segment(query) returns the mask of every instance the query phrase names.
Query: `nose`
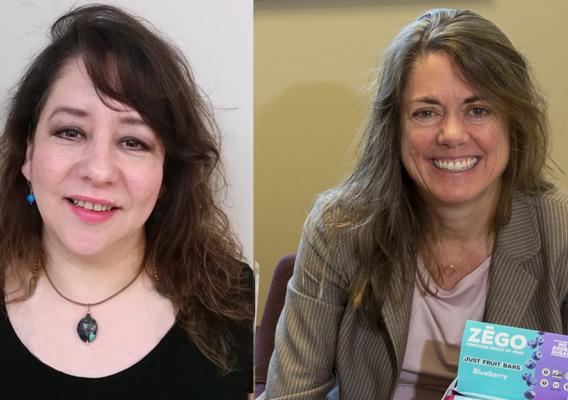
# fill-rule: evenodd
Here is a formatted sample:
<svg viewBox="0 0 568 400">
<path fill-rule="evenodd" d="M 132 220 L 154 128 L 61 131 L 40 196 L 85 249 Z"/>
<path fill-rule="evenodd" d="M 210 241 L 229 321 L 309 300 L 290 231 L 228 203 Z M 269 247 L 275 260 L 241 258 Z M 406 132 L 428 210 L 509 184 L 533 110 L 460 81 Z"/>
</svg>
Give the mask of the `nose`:
<svg viewBox="0 0 568 400">
<path fill-rule="evenodd" d="M 78 166 L 78 172 L 80 175 L 81 179 L 90 181 L 93 185 L 105 185 L 113 183 L 116 179 L 117 175 L 117 162 L 115 154 L 113 150 L 112 144 L 102 140 L 91 140 L 89 144 L 85 147 Z"/>
<path fill-rule="evenodd" d="M 437 136 L 437 144 L 444 145 L 453 148 L 466 143 L 469 139 L 469 135 L 466 124 L 461 116 L 449 113 L 444 118 Z"/>
</svg>

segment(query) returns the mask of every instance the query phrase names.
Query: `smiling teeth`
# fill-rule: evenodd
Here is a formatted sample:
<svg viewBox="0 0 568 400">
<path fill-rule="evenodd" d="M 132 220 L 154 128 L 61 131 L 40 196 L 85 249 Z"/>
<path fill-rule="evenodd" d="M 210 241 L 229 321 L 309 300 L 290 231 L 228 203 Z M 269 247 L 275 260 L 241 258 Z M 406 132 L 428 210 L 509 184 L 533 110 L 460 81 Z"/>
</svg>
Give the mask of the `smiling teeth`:
<svg viewBox="0 0 568 400">
<path fill-rule="evenodd" d="M 470 158 L 465 160 L 455 161 L 448 161 L 434 160 L 434 164 L 438 169 L 450 171 L 465 171 L 470 169 L 474 167 L 478 162 L 478 158 L 474 157 L 475 158 Z"/>
<path fill-rule="evenodd" d="M 87 201 L 79 200 L 74 200 L 73 198 L 72 202 L 74 205 L 91 211 L 100 212 L 110 211 L 112 208 L 112 206 L 105 205 L 93 203 Z"/>
</svg>

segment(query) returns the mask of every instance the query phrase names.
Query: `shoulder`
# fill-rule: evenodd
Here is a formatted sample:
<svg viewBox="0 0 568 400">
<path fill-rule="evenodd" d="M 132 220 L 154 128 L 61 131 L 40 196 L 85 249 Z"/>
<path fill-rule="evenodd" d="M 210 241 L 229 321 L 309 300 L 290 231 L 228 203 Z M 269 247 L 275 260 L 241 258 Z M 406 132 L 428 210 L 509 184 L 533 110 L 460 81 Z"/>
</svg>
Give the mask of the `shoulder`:
<svg viewBox="0 0 568 400">
<path fill-rule="evenodd" d="M 318 252 L 325 259 L 341 260 L 345 257 L 353 257 L 356 246 L 356 242 L 360 232 L 359 227 L 353 221 L 355 220 L 348 209 L 349 205 L 342 204 L 337 193 L 333 190 L 318 195 L 313 206 L 306 219 L 302 231 L 301 245 L 308 245 Z"/>
<path fill-rule="evenodd" d="M 546 252 L 549 258 L 556 259 L 562 263 L 568 262 L 568 191 L 556 189 L 552 189 L 546 192 L 525 198 L 524 202 L 528 202 L 532 210 L 532 214 L 536 224 L 532 229 L 539 238 L 540 246 L 541 250 Z M 525 230 L 524 232 L 528 237 L 534 233 Z M 527 243 L 527 247 L 532 245 Z"/>
<path fill-rule="evenodd" d="M 568 191 L 556 189 L 552 189 L 544 193 L 530 197 L 531 202 L 535 208 L 540 225 L 544 224 L 568 230 Z"/>
<path fill-rule="evenodd" d="M 355 235 L 357 228 L 355 221 L 359 219 L 350 204 L 346 204 L 342 201 L 338 192 L 335 188 L 322 193 L 317 196 L 305 222 L 303 229 L 303 234 L 318 233 L 326 237 L 331 240 L 335 239 L 343 241 Z"/>
<path fill-rule="evenodd" d="M 513 198 L 511 218 L 506 227 L 507 235 L 504 231 L 504 236 L 516 236 L 514 241 L 519 243 L 528 240 L 525 236 L 532 236 L 537 235 L 533 239 L 538 242 L 538 235 L 542 241 L 547 242 L 551 240 L 558 242 L 557 245 L 561 247 L 568 245 L 568 240 L 564 239 L 568 233 L 568 191 L 553 188 L 547 191 L 541 193 L 529 195 L 518 193 Z M 537 243 L 532 243 L 533 247 Z"/>
<path fill-rule="evenodd" d="M 323 193 L 318 196 L 304 223 L 296 260 L 296 266 L 292 281 L 297 287 L 301 287 L 308 293 L 319 296 L 323 293 L 322 287 L 331 287 L 347 290 L 358 268 L 357 255 L 357 242 L 360 232 L 350 223 L 348 215 L 338 201 L 337 193 L 332 190 Z"/>
<path fill-rule="evenodd" d="M 568 192 L 551 188 L 550 190 L 535 194 L 527 194 L 517 193 L 513 198 L 510 219 L 500 231 L 497 245 L 502 250 L 508 253 L 511 257 L 520 259 L 533 256 L 541 249 L 551 256 L 562 254 L 568 247 Z"/>
<path fill-rule="evenodd" d="M 543 204 L 549 204 L 555 207 L 559 207 L 561 208 L 568 209 L 568 191 L 560 189 L 552 189 L 546 192 L 545 192 L 539 196 L 537 196 Z"/>
</svg>

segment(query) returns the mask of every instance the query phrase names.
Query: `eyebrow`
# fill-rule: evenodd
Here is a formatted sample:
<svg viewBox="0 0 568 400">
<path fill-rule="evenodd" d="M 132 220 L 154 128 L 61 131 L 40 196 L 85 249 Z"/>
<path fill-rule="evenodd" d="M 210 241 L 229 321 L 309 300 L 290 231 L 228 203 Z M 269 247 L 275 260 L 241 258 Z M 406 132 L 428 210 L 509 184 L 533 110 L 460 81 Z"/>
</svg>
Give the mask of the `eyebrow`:
<svg viewBox="0 0 568 400">
<path fill-rule="evenodd" d="M 70 115 L 76 117 L 84 118 L 89 116 L 89 113 L 85 110 L 78 108 L 66 106 L 62 106 L 54 109 L 48 118 L 48 120 L 52 119 L 56 115 L 61 113 Z M 120 122 L 125 124 L 134 125 L 142 125 L 147 126 L 147 123 L 139 116 L 124 116 L 119 118 Z"/>
<path fill-rule="evenodd" d="M 434 105 L 440 105 L 441 103 L 436 99 L 431 97 L 425 96 L 426 97 L 421 97 L 414 100 L 413 101 L 413 102 L 417 102 L 429 104 Z M 463 103 L 464 104 L 469 104 L 477 102 L 483 100 L 481 96 L 476 95 L 466 98 Z"/>
<path fill-rule="evenodd" d="M 48 118 L 48 120 L 52 119 L 54 116 L 61 113 L 66 114 L 73 116 L 80 117 L 84 117 L 88 116 L 88 112 L 82 109 L 71 107 L 66 106 L 63 106 L 55 108 Z"/>
<path fill-rule="evenodd" d="M 126 116 L 120 118 L 120 122 L 123 123 L 131 125 L 142 125 L 147 126 L 148 124 L 139 116 Z"/>
</svg>

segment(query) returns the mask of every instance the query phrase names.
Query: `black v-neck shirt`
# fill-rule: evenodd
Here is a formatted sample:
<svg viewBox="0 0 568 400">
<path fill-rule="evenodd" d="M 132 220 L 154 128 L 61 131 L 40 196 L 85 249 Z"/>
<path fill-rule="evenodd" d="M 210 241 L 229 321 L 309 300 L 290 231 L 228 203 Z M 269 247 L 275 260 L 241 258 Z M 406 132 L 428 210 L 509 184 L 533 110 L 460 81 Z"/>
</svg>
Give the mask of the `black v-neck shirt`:
<svg viewBox="0 0 568 400">
<path fill-rule="evenodd" d="M 0 398 L 35 399 L 45 398 L 52 399 L 94 399 L 98 400 L 115 399 L 197 399 L 243 400 L 247 398 L 247 393 L 252 392 L 253 372 L 252 357 L 252 329 L 248 331 L 236 326 L 232 334 L 241 346 L 237 354 L 237 368 L 231 373 L 222 377 L 213 364 L 208 361 L 188 338 L 182 328 L 176 324 L 171 328 L 154 349 L 138 362 L 126 369 L 110 376 L 95 378 L 77 377 L 60 372 L 40 361 L 26 348 L 17 336 L 2 305 L 0 309 Z"/>
</svg>

